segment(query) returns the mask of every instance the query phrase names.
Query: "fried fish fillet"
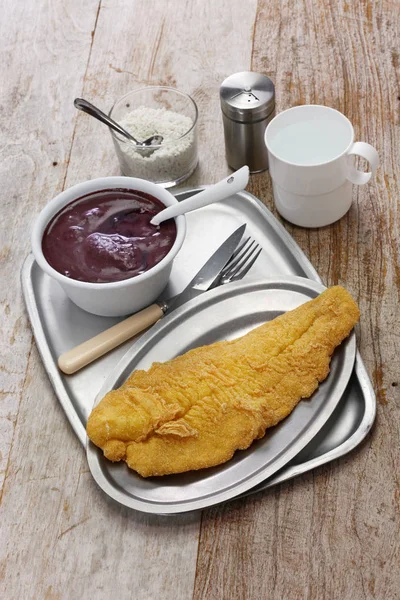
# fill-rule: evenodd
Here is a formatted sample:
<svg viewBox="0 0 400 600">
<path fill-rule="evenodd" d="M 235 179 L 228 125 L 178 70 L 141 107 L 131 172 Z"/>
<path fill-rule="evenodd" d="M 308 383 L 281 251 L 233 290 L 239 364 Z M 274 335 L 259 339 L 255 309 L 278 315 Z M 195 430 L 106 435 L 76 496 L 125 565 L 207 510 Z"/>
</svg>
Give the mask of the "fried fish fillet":
<svg viewBox="0 0 400 600">
<path fill-rule="evenodd" d="M 92 411 L 87 424 L 87 432 L 90 439 L 103 450 L 105 457 L 113 461 L 125 460 L 129 467 L 144 477 L 176 473 L 218 465 L 230 459 L 236 450 L 248 448 L 254 440 L 263 437 L 266 430 L 288 416 L 302 398 L 308 398 L 328 375 L 331 356 L 335 348 L 348 336 L 359 317 L 358 307 L 348 292 L 339 285 L 328 289 L 316 298 L 232 341 L 224 341 L 194 349 L 165 363 L 154 363 L 148 371 L 135 371 L 121 388 L 108 393 Z"/>
</svg>

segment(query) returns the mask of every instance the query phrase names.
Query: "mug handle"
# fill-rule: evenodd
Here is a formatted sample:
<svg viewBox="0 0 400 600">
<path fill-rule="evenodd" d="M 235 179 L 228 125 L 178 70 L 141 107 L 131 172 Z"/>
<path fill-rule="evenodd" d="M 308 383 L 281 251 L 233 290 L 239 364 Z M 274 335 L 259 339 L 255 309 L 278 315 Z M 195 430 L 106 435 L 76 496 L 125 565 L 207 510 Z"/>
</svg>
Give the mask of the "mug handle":
<svg viewBox="0 0 400 600">
<path fill-rule="evenodd" d="M 371 171 L 365 172 L 360 171 L 350 164 L 348 167 L 348 171 L 347 178 L 352 184 L 361 185 L 368 183 L 375 174 L 379 163 L 379 156 L 377 150 L 369 144 L 364 142 L 355 142 L 348 153 L 348 156 L 357 155 L 367 160 L 370 165 Z"/>
</svg>

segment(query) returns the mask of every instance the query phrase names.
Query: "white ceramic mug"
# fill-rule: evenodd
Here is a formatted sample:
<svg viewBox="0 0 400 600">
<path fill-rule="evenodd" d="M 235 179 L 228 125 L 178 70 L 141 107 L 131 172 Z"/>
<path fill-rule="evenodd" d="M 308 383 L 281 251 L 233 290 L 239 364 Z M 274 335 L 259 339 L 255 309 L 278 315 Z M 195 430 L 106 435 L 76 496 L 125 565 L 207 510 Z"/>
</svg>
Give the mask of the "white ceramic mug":
<svg viewBox="0 0 400 600">
<path fill-rule="evenodd" d="M 318 105 L 304 105 L 291 108 L 278 114 L 269 124 L 264 135 L 269 157 L 269 169 L 273 184 L 274 199 L 277 209 L 282 216 L 293 224 L 305 227 L 319 227 L 331 224 L 344 216 L 351 206 L 352 198 L 352 184 L 361 185 L 366 184 L 375 173 L 379 160 L 377 151 L 369 144 L 362 142 L 354 142 L 354 132 L 351 122 L 340 112 L 329 107 Z M 367 173 L 357 170 L 352 163 L 352 155 L 360 156 L 368 160 L 371 170 Z"/>
</svg>

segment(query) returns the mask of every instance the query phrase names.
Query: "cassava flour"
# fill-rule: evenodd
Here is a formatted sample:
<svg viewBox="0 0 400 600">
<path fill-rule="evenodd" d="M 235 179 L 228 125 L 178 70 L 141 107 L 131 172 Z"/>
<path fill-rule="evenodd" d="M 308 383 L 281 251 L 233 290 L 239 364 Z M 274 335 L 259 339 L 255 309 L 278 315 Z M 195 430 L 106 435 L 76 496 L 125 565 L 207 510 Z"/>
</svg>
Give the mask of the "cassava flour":
<svg viewBox="0 0 400 600">
<path fill-rule="evenodd" d="M 196 132 L 194 128 L 188 133 L 194 123 L 191 118 L 173 111 L 162 108 L 152 108 L 140 107 L 128 113 L 120 122 L 122 126 L 137 139 L 142 141 L 156 134 L 162 135 L 163 139 L 161 146 L 149 155 L 135 148 L 134 144 L 119 141 L 114 137 L 115 145 L 118 153 L 122 171 L 126 175 L 146 179 L 158 183 L 177 182 L 181 181 L 190 175 L 196 167 L 197 161 Z"/>
</svg>

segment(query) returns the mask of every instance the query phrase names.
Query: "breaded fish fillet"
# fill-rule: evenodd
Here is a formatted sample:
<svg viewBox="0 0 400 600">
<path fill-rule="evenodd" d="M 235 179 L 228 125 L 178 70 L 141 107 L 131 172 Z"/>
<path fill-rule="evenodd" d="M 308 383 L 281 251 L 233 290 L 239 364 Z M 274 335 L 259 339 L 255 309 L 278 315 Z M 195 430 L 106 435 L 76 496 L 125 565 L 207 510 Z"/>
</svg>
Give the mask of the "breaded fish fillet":
<svg viewBox="0 0 400 600">
<path fill-rule="evenodd" d="M 176 473 L 218 465 L 230 459 L 236 450 L 248 448 L 255 439 L 263 437 L 267 428 L 273 426 L 290 414 L 300 400 L 311 396 L 318 386 L 328 375 L 331 356 L 335 348 L 348 336 L 359 317 L 359 310 L 349 293 L 338 285 L 325 291 L 320 296 L 232 341 L 224 341 L 194 349 L 165 363 L 154 363 L 148 371 L 135 371 L 121 388 L 108 393 L 91 413 L 86 428 L 90 439 L 103 450 L 106 457 L 113 461 L 125 460 L 129 466 L 144 477 Z"/>
</svg>

